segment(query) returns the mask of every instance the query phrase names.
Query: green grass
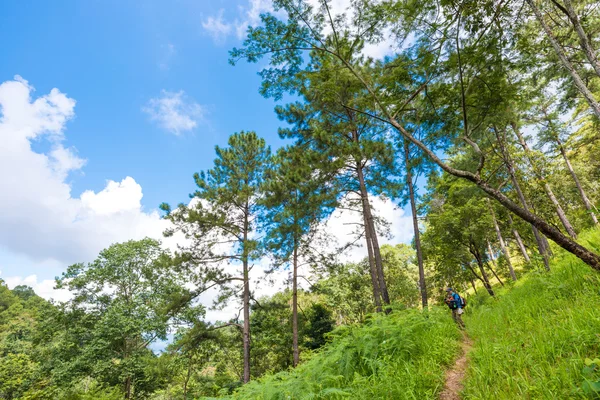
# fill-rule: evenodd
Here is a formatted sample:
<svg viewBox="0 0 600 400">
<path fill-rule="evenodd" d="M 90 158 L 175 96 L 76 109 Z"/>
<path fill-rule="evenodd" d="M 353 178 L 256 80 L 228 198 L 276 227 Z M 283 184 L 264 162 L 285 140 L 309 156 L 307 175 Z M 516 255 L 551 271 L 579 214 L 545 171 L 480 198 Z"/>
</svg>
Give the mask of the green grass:
<svg viewBox="0 0 600 400">
<path fill-rule="evenodd" d="M 446 309 L 435 308 L 427 315 L 415 310 L 406 310 L 393 313 L 387 316 L 375 316 L 367 323 L 361 326 L 341 327 L 335 331 L 332 342 L 294 370 L 267 376 L 242 387 L 232 398 L 237 399 L 285 400 L 300 399 L 435 399 L 443 386 L 445 368 L 452 363 L 459 351 L 461 336 Z"/>
<path fill-rule="evenodd" d="M 591 388 L 592 383 L 600 380 L 599 366 L 586 366 L 585 360 L 598 358 L 600 354 L 600 274 L 574 257 L 561 252 L 555 259 L 550 273 L 534 272 L 527 274 L 511 288 L 500 289 L 496 300 L 489 298 L 477 305 L 478 301 L 472 301 L 473 309 L 466 318 L 468 332 L 475 344 L 471 353 L 471 360 L 463 393 L 465 399 L 559 399 L 600 398 Z M 582 241 L 589 247 L 600 253 L 600 231 L 582 235 Z"/>
</svg>

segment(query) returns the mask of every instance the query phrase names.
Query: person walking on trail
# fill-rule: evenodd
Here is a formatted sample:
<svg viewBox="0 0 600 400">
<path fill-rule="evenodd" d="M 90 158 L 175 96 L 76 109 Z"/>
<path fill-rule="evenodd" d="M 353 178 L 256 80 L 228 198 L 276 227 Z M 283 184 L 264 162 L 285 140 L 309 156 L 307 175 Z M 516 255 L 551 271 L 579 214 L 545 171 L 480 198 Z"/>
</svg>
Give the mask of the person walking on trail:
<svg viewBox="0 0 600 400">
<path fill-rule="evenodd" d="M 452 316 L 454 320 L 458 325 L 461 329 L 466 327 L 462 319 L 461 315 L 463 311 L 465 304 L 461 296 L 456 293 L 452 288 L 446 288 L 447 296 L 445 301 L 448 306 L 452 311 Z"/>
</svg>

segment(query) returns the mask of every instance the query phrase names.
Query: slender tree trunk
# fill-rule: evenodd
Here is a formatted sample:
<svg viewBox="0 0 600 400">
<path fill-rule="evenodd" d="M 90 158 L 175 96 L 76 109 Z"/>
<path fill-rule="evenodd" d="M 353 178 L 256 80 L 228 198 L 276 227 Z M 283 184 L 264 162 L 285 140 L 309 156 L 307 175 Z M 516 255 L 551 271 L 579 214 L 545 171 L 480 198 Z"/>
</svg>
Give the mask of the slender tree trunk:
<svg viewBox="0 0 600 400">
<path fill-rule="evenodd" d="M 554 34 L 549 27 L 534 0 L 526 0 L 534 13 L 536 18 L 541 25 L 563 66 L 571 76 L 575 85 L 579 91 L 584 97 L 598 118 L 600 118 L 600 104 L 595 98 L 592 92 L 588 88 L 583 80 L 573 66 L 569 60 L 560 44 L 558 42 Z"/>
<path fill-rule="evenodd" d="M 494 276 L 498 281 L 501 285 L 502 286 L 504 286 L 504 283 L 500 278 L 495 270 L 489 263 L 485 263 L 488 267 Z M 495 262 L 494 265 L 495 267 Z"/>
<path fill-rule="evenodd" d="M 371 242 L 371 235 L 369 227 L 367 222 L 366 215 L 363 214 L 364 226 L 369 265 L 372 284 L 374 301 L 376 308 L 377 312 L 382 312 L 381 296 L 379 287 L 379 283 L 373 254 L 373 250 Z"/>
<path fill-rule="evenodd" d="M 475 251 L 475 252 L 471 251 L 476 259 L 481 275 L 481 279 L 485 287 L 489 294 L 494 298 L 495 294 L 491 285 L 483 264 L 483 262 L 480 255 Z"/>
<path fill-rule="evenodd" d="M 520 235 L 518 231 L 514 226 L 514 222 L 511 215 L 509 214 L 508 213 L 509 220 L 511 227 L 512 232 L 516 242 L 526 262 L 529 263 L 531 261 L 526 249 L 526 248 Z"/>
<path fill-rule="evenodd" d="M 587 34 L 584 30 L 582 26 L 578 16 L 572 4 L 571 0 L 564 0 L 567 15 L 571 21 L 580 40 L 580 45 L 592 67 L 598 76 L 600 78 L 600 63 L 598 59 L 597 55 L 589 39 Z"/>
<path fill-rule="evenodd" d="M 422 250 L 421 248 L 420 233 L 418 223 L 414 186 L 412 175 L 412 167 L 410 163 L 410 144 L 408 140 L 404 140 L 404 148 L 406 167 L 406 183 L 409 189 L 409 193 L 411 208 L 413 224 L 415 245 L 417 257 L 419 273 L 419 284 L 423 309 L 427 309 L 428 304 L 426 283 Z"/>
<path fill-rule="evenodd" d="M 562 143 L 558 137 L 557 139 L 557 144 L 569 171 L 576 185 L 583 202 L 591 217 L 595 225 L 599 225 L 598 220 L 594 212 L 593 206 L 591 202 L 587 196 L 583 188 L 577 175 L 574 170 L 568 157 L 565 149 Z"/>
<path fill-rule="evenodd" d="M 377 116 L 354 109 L 353 110 L 363 113 L 381 121 L 389 124 L 405 138 L 422 150 L 433 162 L 450 175 L 470 181 L 513 213 L 529 223 L 564 249 L 573 254 L 594 269 L 600 271 L 600 255 L 596 254 L 565 235 L 546 221 L 526 208 L 520 206 L 499 190 L 490 185 L 487 180 L 481 177 L 481 171 L 484 165 L 485 157 L 475 142 L 471 141 L 468 143 L 481 158 L 476 172 L 454 168 L 446 163 L 429 147 L 406 130 L 397 120 L 395 116 L 387 107 L 378 95 L 375 89 L 365 79 L 359 71 L 340 54 L 333 52 L 329 54 L 337 58 L 361 83 L 372 98 L 374 105 L 382 111 L 383 116 Z M 427 85 L 421 85 L 408 100 L 414 99 Z M 541 15 L 532 0 L 526 0 L 537 12 L 536 16 L 540 19 Z M 600 117 L 600 106 L 596 101 L 595 113 Z M 547 263 L 546 268 L 550 268 Z"/>
<path fill-rule="evenodd" d="M 496 132 L 497 141 L 499 145 L 512 182 L 516 192 L 522 205 L 522 209 L 527 213 L 531 214 L 529 205 L 522 191 L 516 176 L 515 168 L 509 153 L 504 144 L 503 138 L 500 137 L 498 132 Z M 550 270 L 548 250 L 549 248 L 546 241 L 542 237 L 537 227 L 534 223 L 531 223 L 533 233 L 537 243 L 539 252 L 543 259 L 546 270 Z"/>
<path fill-rule="evenodd" d="M 532 230 L 535 238 L 538 245 L 538 249 L 543 259 L 546 270 L 550 270 L 548 250 L 548 246 L 546 242 L 543 238 L 538 229 L 535 225 L 532 225 Z M 514 173 L 515 172 L 511 173 L 511 178 L 516 189 L 521 202 L 524 208 L 529 211 L 529 207 L 527 202 L 522 191 Z"/>
<path fill-rule="evenodd" d="M 371 234 L 371 243 L 373 247 L 373 251 L 375 259 L 375 264 L 377 269 L 379 285 L 382 299 L 384 303 L 388 305 L 390 304 L 390 300 L 384 273 L 383 266 L 376 228 L 375 227 L 374 218 L 372 214 L 371 207 L 367 196 L 366 198 L 367 202 L 367 222 L 368 222 Z"/>
<path fill-rule="evenodd" d="M 387 305 L 390 304 L 389 294 L 387 288 L 384 275 L 381 255 L 377 237 L 377 233 L 375 228 L 374 219 L 372 214 L 363 173 L 363 167 L 360 161 L 357 161 L 357 171 L 359 182 L 365 226 L 368 227 L 368 231 L 372 248 L 375 264 L 376 275 L 379 287 L 379 292 L 383 303 Z"/>
<path fill-rule="evenodd" d="M 131 376 L 127 376 L 126 380 L 125 381 L 125 398 L 127 399 L 131 399 L 132 385 L 132 381 Z"/>
<path fill-rule="evenodd" d="M 188 384 L 191 376 L 192 368 L 192 361 L 191 356 L 188 364 L 188 368 L 185 380 L 184 381 L 183 392 L 183 396 L 184 400 L 187 400 L 187 396 Z"/>
<path fill-rule="evenodd" d="M 496 200 L 508 210 L 528 222 L 534 227 L 538 237 L 540 236 L 538 229 L 553 240 L 556 244 L 577 257 L 594 269 L 600 271 L 600 256 L 581 245 L 571 238 L 565 235 L 559 230 L 537 215 L 533 213 L 526 207 L 521 207 L 499 190 L 490 185 L 486 179 L 482 178 L 479 171 L 475 173 L 468 171 L 459 169 L 452 167 L 444 162 L 429 148 L 423 143 L 410 134 L 389 112 L 382 104 L 369 86 L 363 80 L 363 84 L 369 89 L 388 119 L 387 121 L 407 139 L 417 146 L 438 166 L 450 175 L 467 180 L 473 183 L 477 186 L 484 192 Z M 545 266 L 549 270 L 549 263 L 545 257 Z M 544 254 L 547 258 L 547 252 L 544 246 Z M 481 161 L 479 165 L 484 165 Z M 483 157 L 483 153 L 479 154 Z"/>
<path fill-rule="evenodd" d="M 542 185 L 548 197 L 551 201 L 561 222 L 570 236 L 575 239 L 577 239 L 576 233 L 572 225 L 568 219 L 562 207 L 558 201 L 545 177 L 532 156 L 531 151 L 523 136 L 520 131 L 519 127 L 517 126 L 516 122 L 512 121 L 511 125 L 516 135 L 521 146 L 524 150 L 531 165 L 533 171 Z"/>
<path fill-rule="evenodd" d="M 298 256 L 297 241 L 298 240 L 294 239 L 293 262 L 293 279 L 292 302 L 292 319 L 293 341 L 293 367 L 297 366 L 299 362 L 298 333 L 298 313 L 297 290 L 297 280 L 298 260 Z"/>
<path fill-rule="evenodd" d="M 517 280 L 515 272 L 510 259 L 510 255 L 507 247 L 506 246 L 499 227 L 495 214 L 493 207 L 488 198 L 488 206 L 490 210 L 492 217 L 493 222 L 497 237 L 502 251 L 506 259 L 509 270 L 510 275 L 514 282 Z M 493 256 L 491 251 L 492 249 L 488 240 L 488 247 L 493 261 Z"/>
<path fill-rule="evenodd" d="M 501 286 L 505 286 L 502 280 L 500 279 L 495 270 L 496 270 L 498 266 L 490 243 L 489 240 L 486 240 L 489 256 L 489 261 L 491 261 L 491 266 L 489 262 L 487 263 L 486 264 L 495 277 L 501 285 Z"/>
<path fill-rule="evenodd" d="M 244 213 L 243 252 L 242 258 L 243 268 L 243 312 L 244 316 L 243 333 L 243 383 L 248 383 L 250 380 L 250 348 L 251 344 L 250 321 L 250 300 L 249 275 L 248 244 L 247 246 L 249 225 L 249 207 L 247 203 L 245 206 Z"/>
<path fill-rule="evenodd" d="M 488 249 L 489 259 L 494 269 L 497 269 L 498 267 L 498 263 L 496 262 L 496 258 L 493 252 L 490 241 L 488 240 L 486 240 L 487 245 Z"/>
<path fill-rule="evenodd" d="M 471 284 L 473 289 L 475 293 L 476 295 L 477 293 L 477 291 L 474 280 L 472 279 L 470 279 Z"/>
</svg>

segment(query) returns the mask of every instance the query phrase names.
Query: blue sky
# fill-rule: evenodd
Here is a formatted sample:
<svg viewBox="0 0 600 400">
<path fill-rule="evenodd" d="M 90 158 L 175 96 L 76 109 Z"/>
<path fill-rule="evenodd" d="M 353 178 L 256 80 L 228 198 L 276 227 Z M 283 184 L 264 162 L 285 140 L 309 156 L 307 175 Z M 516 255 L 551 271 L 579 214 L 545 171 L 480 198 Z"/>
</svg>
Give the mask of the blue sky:
<svg viewBox="0 0 600 400">
<path fill-rule="evenodd" d="M 8 39 L 3 47 L 3 61 L 0 65 L 0 77 L 3 82 L 18 74 L 31 83 L 38 93 L 45 93 L 55 87 L 77 101 L 76 116 L 68 125 L 67 145 L 76 147 L 80 155 L 88 160 L 83 176 L 74 176 L 71 181 L 74 196 L 86 189 L 102 190 L 106 179 L 119 179 L 129 174 L 144 188 L 143 206 L 153 208 L 163 201 L 179 201 L 191 191 L 191 176 L 193 172 L 211 166 L 214 144 L 223 144 L 230 133 L 241 130 L 255 130 L 272 143 L 277 141 L 276 131 L 278 122 L 272 111 L 273 103 L 258 94 L 257 66 L 242 64 L 234 68 L 228 64 L 228 49 L 238 41 L 234 37 L 216 44 L 202 27 L 203 20 L 228 3 L 227 9 L 236 10 L 235 1 L 210 2 L 206 1 L 93 1 L 34 2 L 8 1 L 0 5 L 0 34 Z M 148 115 L 139 111 L 152 98 L 159 97 L 163 89 L 172 92 L 184 91 L 188 98 L 202 106 L 204 116 L 197 128 L 175 137 L 149 121 Z"/>
<path fill-rule="evenodd" d="M 258 66 L 242 63 L 235 67 L 228 65 L 228 50 L 239 43 L 246 26 L 257 23 L 259 13 L 270 9 L 270 0 L 170 1 L 65 0 L 53 2 L 0 1 L 0 34 L 4 39 L 0 69 L 0 103 L 3 118 L 0 122 L 0 209 L 0 276 L 11 286 L 25 282 L 46 297 L 54 296 L 53 281 L 70 263 L 91 261 L 98 251 L 114 242 L 150 236 L 159 237 L 167 222 L 160 219 L 157 208 L 162 201 L 174 204 L 187 200 L 194 189 L 192 173 L 212 167 L 215 145 L 224 145 L 229 135 L 240 130 L 254 130 L 274 147 L 281 145 L 276 131 L 280 123 L 273 112 L 274 102 L 258 95 Z M 382 203 L 379 208 L 394 224 L 394 241 L 409 241 L 412 235 L 409 217 L 402 211 Z M 376 56 L 384 55 L 387 49 L 381 47 L 369 49 Z M 335 222 L 338 232 L 348 231 L 342 222 Z M 335 6 L 344 7 L 350 0 L 334 0 Z"/>
</svg>

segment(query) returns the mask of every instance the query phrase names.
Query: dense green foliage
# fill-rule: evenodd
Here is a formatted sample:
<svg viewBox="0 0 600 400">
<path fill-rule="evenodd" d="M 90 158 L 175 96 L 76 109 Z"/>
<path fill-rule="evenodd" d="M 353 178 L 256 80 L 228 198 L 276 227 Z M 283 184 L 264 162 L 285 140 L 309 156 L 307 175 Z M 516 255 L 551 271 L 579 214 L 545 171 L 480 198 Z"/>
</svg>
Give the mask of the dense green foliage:
<svg viewBox="0 0 600 400">
<path fill-rule="evenodd" d="M 365 399 L 434 399 L 443 386 L 444 368 L 450 364 L 458 352 L 460 333 L 445 310 L 436 308 L 427 313 L 411 310 L 395 312 L 387 316 L 372 316 L 365 324 L 340 327 L 330 335 L 333 342 L 293 371 L 270 375 L 243 387 L 231 398 L 240 399 L 331 399 L 342 398 Z"/>
<path fill-rule="evenodd" d="M 276 115 L 287 125 L 278 132 L 287 145 L 272 153 L 270 144 L 254 132 L 233 133 L 225 146 L 217 146 L 213 168 L 193 174 L 196 188 L 188 203 L 160 205 L 169 224 L 164 236 L 184 237 L 172 253 L 152 239 L 113 244 L 92 262 L 73 264 L 56 283 L 72 295 L 65 303 L 46 302 L 25 286 L 10 289 L 0 280 L 0 399 L 183 399 L 213 397 L 248 399 L 357 398 L 434 399 L 441 391 L 445 369 L 457 355 L 461 336 L 443 305 L 444 286 L 471 293 L 466 323 L 474 344 L 464 396 L 475 399 L 597 398 L 600 391 L 599 297 L 600 247 L 598 212 L 600 198 L 600 9 L 594 0 L 532 0 L 350 1 L 347 10 L 331 9 L 340 2 L 328 0 L 272 0 L 276 13 L 262 14 L 258 26 L 249 27 L 242 47 L 231 50 L 231 62 L 262 62 L 260 93 L 279 101 L 292 94 L 296 101 L 276 106 Z M 379 242 L 398 224 L 372 207 L 378 201 L 408 202 L 413 214 L 414 244 L 383 245 Z M 256 294 L 254 267 L 265 273 L 290 268 L 290 285 L 267 298 Z M 328 217 L 341 209 L 359 216 L 347 225 L 348 243 L 334 243 L 326 229 Z M 205 308 L 239 305 L 239 312 L 222 321 L 205 321 Z M 388 56 L 373 60 L 367 51 L 389 38 L 395 46 Z M 361 242 L 367 257 L 351 260 L 340 257 Z M 201 303 L 216 291 L 212 304 Z"/>
<path fill-rule="evenodd" d="M 587 367 L 586 359 L 595 360 L 600 354 L 600 277 L 594 272 L 585 269 L 580 261 L 570 255 L 561 254 L 553 264 L 553 271 L 549 274 L 532 271 L 512 287 L 499 291 L 497 299 L 479 297 L 473 313 L 467 320 L 468 331 L 475 343 L 465 388 L 465 399 L 563 398 L 593 398 L 592 393 L 600 394 L 600 369 Z M 581 236 L 592 246 L 600 248 L 600 231 Z"/>
</svg>

